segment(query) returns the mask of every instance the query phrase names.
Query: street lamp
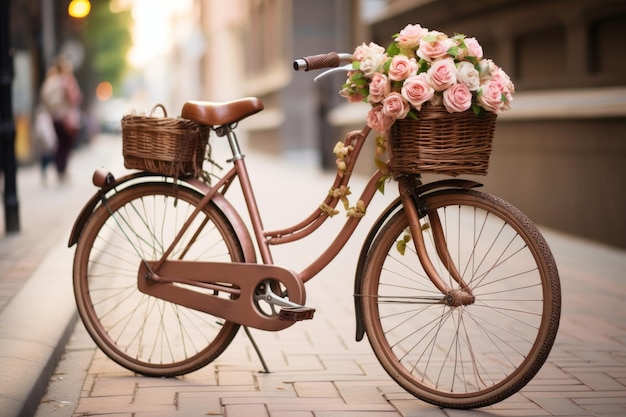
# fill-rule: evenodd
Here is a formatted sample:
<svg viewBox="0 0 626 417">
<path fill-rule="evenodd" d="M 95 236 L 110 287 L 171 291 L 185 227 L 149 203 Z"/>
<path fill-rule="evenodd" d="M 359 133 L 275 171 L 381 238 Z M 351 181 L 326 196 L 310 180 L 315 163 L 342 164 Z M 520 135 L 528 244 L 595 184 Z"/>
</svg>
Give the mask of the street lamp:
<svg viewBox="0 0 626 417">
<path fill-rule="evenodd" d="M 91 7 L 89 0 L 72 0 L 68 7 L 68 13 L 71 17 L 78 18 L 84 18 L 89 14 Z"/>
</svg>

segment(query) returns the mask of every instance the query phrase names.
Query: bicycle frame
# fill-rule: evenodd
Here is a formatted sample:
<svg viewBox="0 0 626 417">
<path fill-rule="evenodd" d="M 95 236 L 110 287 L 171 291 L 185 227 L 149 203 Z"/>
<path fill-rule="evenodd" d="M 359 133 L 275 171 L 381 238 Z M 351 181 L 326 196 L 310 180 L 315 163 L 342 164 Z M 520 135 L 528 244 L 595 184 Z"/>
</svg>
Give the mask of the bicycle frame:
<svg viewBox="0 0 626 417">
<path fill-rule="evenodd" d="M 218 136 L 226 136 L 231 148 L 233 167 L 213 186 L 200 186 L 204 194 L 197 206 L 159 260 L 143 260 L 138 267 L 138 288 L 144 293 L 248 326 L 274 331 L 283 329 L 303 318 L 279 320 L 277 316 L 269 316 L 259 311 L 255 303 L 262 299 L 270 304 L 288 308 L 299 308 L 305 305 L 306 298 L 304 285 L 330 263 L 345 245 L 361 220 L 359 216 L 349 217 L 330 245 L 309 265 L 297 273 L 274 264 L 270 247 L 299 240 L 314 233 L 331 215 L 319 208 L 304 220 L 288 228 L 265 232 L 244 159 L 234 131 L 229 125 L 215 129 Z M 444 265 L 449 265 L 450 276 L 460 284 L 460 290 L 453 290 L 438 274 L 427 254 L 419 219 L 429 213 L 431 223 L 439 223 L 434 213 L 418 212 L 420 195 L 441 188 L 471 188 L 479 184 L 464 180 L 445 180 L 418 186 L 413 178 L 400 176 L 398 180 L 400 195 L 398 199 L 407 211 L 418 256 L 429 278 L 442 294 L 440 299 L 429 298 L 428 303 L 442 303 L 453 306 L 470 304 L 474 302 L 473 296 L 450 261 L 440 224 L 431 224 L 437 244 L 437 252 Z M 247 262 L 224 265 L 215 263 L 168 259 L 196 216 L 212 201 L 227 211 L 244 246 Z M 70 246 L 75 243 L 87 219 L 98 203 L 107 204 L 107 192 L 120 186 L 129 179 L 141 177 L 141 174 L 122 178 L 118 183 L 108 172 L 94 175 L 94 181 L 101 189 L 84 208 L 76 222 L 70 238 Z M 336 175 L 332 188 L 348 187 L 350 178 L 363 145 L 370 131 L 367 126 L 361 130 L 348 133 L 343 146 L 352 146 L 352 150 L 346 157 L 346 171 Z M 251 238 L 237 213 L 223 197 L 235 179 L 239 180 L 262 263 L 256 263 Z M 360 197 L 366 210 L 376 192 L 379 181 L 384 180 L 385 172 L 377 169 L 366 185 Z M 216 298 L 216 302 L 206 303 L 206 294 L 177 287 L 176 282 L 232 295 L 230 300 Z M 341 198 L 328 193 L 323 203 L 333 210 Z M 370 249 L 367 245 L 363 248 L 357 267 L 357 277 L 362 268 L 364 254 Z M 282 299 L 280 285 L 284 287 L 289 295 L 289 300 Z M 355 298 L 361 295 L 360 287 L 355 284 Z M 198 186 L 197 181 L 184 180 L 193 186 Z M 369 236 L 375 235 L 375 229 Z M 213 274 L 217 270 L 220 276 Z"/>
<path fill-rule="evenodd" d="M 226 136 L 233 154 L 233 166 L 211 189 L 203 198 L 170 246 L 164 253 L 161 259 L 153 268 L 158 271 L 196 216 L 217 193 L 224 194 L 236 178 L 239 180 L 250 218 L 255 238 L 263 264 L 270 265 L 274 264 L 270 246 L 297 241 L 309 235 L 319 228 L 330 216 L 318 208 L 304 220 L 293 226 L 283 229 L 272 231 L 265 231 L 245 162 L 244 156 L 241 152 L 235 132 L 229 128 L 224 128 L 225 132 L 219 135 Z M 345 245 L 353 233 L 360 221 L 360 217 L 349 217 L 342 228 L 328 248 L 307 267 L 298 274 L 302 282 L 307 282 L 328 265 Z M 333 188 L 348 186 L 351 174 L 364 142 L 370 131 L 370 127 L 365 127 L 362 131 L 353 132 L 347 136 L 346 146 L 353 146 L 353 150 L 344 175 L 337 174 L 334 181 Z M 376 191 L 376 184 L 385 174 L 377 169 L 368 182 L 360 197 L 367 209 Z M 323 203 L 334 209 L 341 198 L 328 195 Z"/>
<path fill-rule="evenodd" d="M 245 158 L 241 151 L 234 129 L 228 126 L 218 128 L 218 136 L 226 136 L 231 149 L 233 166 L 202 199 L 177 236 L 158 262 L 152 268 L 157 273 L 196 216 L 217 193 L 224 194 L 237 177 L 239 180 L 262 261 L 266 266 L 275 264 L 269 246 L 289 243 L 305 238 L 319 228 L 330 216 L 319 208 L 304 220 L 290 227 L 273 231 L 265 231 L 245 162 Z M 473 296 L 450 260 L 441 227 L 436 218 L 433 224 L 438 255 L 447 267 L 455 281 L 460 284 L 461 290 L 454 294 L 449 286 L 444 282 L 435 269 L 426 252 L 419 220 L 421 216 L 417 211 L 415 197 L 410 191 L 416 187 L 408 184 L 407 178 L 399 178 L 401 200 L 405 207 L 410 207 L 408 214 L 411 219 L 411 233 L 415 240 L 419 258 L 432 282 L 447 297 L 447 303 L 453 305 L 469 304 L 473 302 Z M 305 284 L 333 260 L 345 245 L 360 222 L 361 216 L 349 217 L 330 245 L 312 263 L 296 275 Z M 353 147 L 345 173 L 337 173 L 332 188 L 348 187 L 350 178 L 363 145 L 371 130 L 367 125 L 362 130 L 349 133 L 346 137 L 344 145 Z M 377 184 L 386 174 L 377 168 L 364 188 L 359 199 L 363 202 L 366 210 L 377 191 Z M 323 203 L 334 210 L 341 198 L 328 195 Z"/>
</svg>

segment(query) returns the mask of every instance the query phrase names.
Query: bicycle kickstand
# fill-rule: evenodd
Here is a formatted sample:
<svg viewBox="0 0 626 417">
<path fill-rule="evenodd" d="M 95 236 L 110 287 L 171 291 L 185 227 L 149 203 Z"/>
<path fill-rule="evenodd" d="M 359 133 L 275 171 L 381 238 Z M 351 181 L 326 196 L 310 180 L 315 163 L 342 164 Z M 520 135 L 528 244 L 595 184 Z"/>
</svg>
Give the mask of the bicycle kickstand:
<svg viewBox="0 0 626 417">
<path fill-rule="evenodd" d="M 260 372 L 264 373 L 270 373 L 270 371 L 259 348 L 248 327 L 249 326 L 243 326 L 244 330 L 260 360 L 261 363 L 263 367 L 263 371 Z"/>
</svg>

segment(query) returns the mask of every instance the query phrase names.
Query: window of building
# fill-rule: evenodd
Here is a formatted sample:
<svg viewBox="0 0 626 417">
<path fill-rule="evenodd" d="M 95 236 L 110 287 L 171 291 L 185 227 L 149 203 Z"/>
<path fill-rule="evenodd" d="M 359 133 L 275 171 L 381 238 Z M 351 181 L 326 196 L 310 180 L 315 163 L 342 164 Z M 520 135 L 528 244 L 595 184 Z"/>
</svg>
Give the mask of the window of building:
<svg viewBox="0 0 626 417">
<path fill-rule="evenodd" d="M 623 36 L 626 25 L 626 14 L 599 19 L 592 23 L 590 28 L 591 50 L 591 58 L 589 64 L 590 73 L 595 74 L 623 74 L 626 63 L 626 56 L 623 52 L 624 43 Z"/>
<path fill-rule="evenodd" d="M 532 84 L 533 87 L 543 86 L 548 87 L 552 84 L 562 82 L 563 75 L 567 73 L 566 61 L 566 34 L 564 28 L 557 26 L 553 26 L 520 35 L 515 41 L 516 59 L 515 78 L 521 82 Z"/>
</svg>

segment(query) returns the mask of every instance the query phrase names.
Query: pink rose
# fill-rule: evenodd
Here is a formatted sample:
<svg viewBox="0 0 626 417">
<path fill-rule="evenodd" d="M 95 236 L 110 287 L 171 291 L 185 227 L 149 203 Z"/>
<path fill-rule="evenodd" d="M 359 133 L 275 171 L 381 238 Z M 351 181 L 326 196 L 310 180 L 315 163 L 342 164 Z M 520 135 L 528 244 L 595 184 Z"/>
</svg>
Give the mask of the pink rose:
<svg viewBox="0 0 626 417">
<path fill-rule="evenodd" d="M 361 61 L 367 56 L 373 54 L 381 54 L 385 52 L 385 49 L 381 46 L 380 46 L 373 42 L 370 42 L 369 46 L 363 43 L 354 50 L 353 56 L 355 60 Z"/>
<path fill-rule="evenodd" d="M 472 93 L 466 85 L 462 84 L 453 84 L 451 87 L 443 92 L 443 103 L 449 113 L 466 111 L 470 108 L 472 100 Z"/>
<path fill-rule="evenodd" d="M 514 86 L 508 74 L 500 68 L 496 68 L 498 69 L 492 74 L 492 81 L 495 81 L 501 84 L 503 89 L 503 93 L 508 94 L 512 94 L 514 91 Z"/>
<path fill-rule="evenodd" d="M 431 31 L 420 40 L 417 55 L 425 60 L 432 61 L 446 56 L 449 49 L 457 44 L 445 34 L 440 32 Z"/>
<path fill-rule="evenodd" d="M 427 72 L 427 73 L 431 80 L 431 84 L 436 91 L 442 91 L 448 89 L 452 84 L 456 83 L 456 67 L 453 58 L 445 58 L 434 61 L 432 65 Z"/>
<path fill-rule="evenodd" d="M 465 45 L 467 48 L 467 52 L 466 56 L 474 57 L 478 59 L 478 60 L 482 59 L 483 55 L 483 50 L 481 46 L 476 39 L 472 37 L 473 38 L 465 38 L 464 41 Z"/>
<path fill-rule="evenodd" d="M 414 58 L 409 58 L 403 55 L 395 55 L 392 60 L 389 68 L 388 75 L 391 80 L 398 81 L 402 81 L 412 75 L 416 75 L 418 67 L 417 63 Z"/>
<path fill-rule="evenodd" d="M 340 96 L 345 98 L 351 103 L 356 103 L 364 101 L 364 97 L 358 93 L 352 88 L 348 87 L 341 90 L 339 93 Z"/>
<path fill-rule="evenodd" d="M 501 69 L 497 69 L 499 70 L 493 75 L 491 82 L 497 84 L 501 91 L 502 95 L 502 100 L 503 104 L 501 110 L 510 110 L 510 103 L 513 99 L 513 94 L 515 91 L 514 85 L 507 74 Z"/>
<path fill-rule="evenodd" d="M 367 52 L 367 46 L 364 42 L 362 44 L 356 47 L 354 52 L 353 53 L 353 58 L 356 60 L 360 61 L 366 56 Z"/>
<path fill-rule="evenodd" d="M 401 30 L 396 40 L 400 48 L 407 49 L 416 49 L 418 46 L 421 39 L 428 33 L 428 29 L 422 28 L 419 24 L 415 25 L 408 24 L 405 28 Z"/>
<path fill-rule="evenodd" d="M 486 110 L 494 113 L 498 113 L 501 109 L 502 111 L 504 106 L 503 95 L 503 86 L 500 82 L 488 81 L 482 86 L 478 92 L 477 99 L 480 106 Z"/>
<path fill-rule="evenodd" d="M 410 109 L 409 103 L 405 100 L 401 94 L 396 92 L 391 92 L 383 101 L 383 111 L 385 115 L 391 117 L 395 119 L 402 119 L 406 117 Z"/>
<path fill-rule="evenodd" d="M 367 119 L 367 125 L 371 128 L 379 132 L 384 132 L 389 129 L 394 122 L 395 118 L 385 115 L 383 111 L 383 106 L 375 106 L 368 112 Z"/>
<path fill-rule="evenodd" d="M 369 85 L 369 91 L 368 102 L 373 103 L 377 103 L 381 102 L 384 98 L 391 90 L 391 84 L 387 76 L 381 73 L 375 73 L 372 78 Z"/>
<path fill-rule="evenodd" d="M 417 110 L 421 109 L 422 104 L 429 100 L 433 97 L 434 90 L 428 81 L 428 76 L 424 73 L 418 75 L 412 76 L 406 79 L 403 85 L 401 92 L 402 96 Z"/>
</svg>

